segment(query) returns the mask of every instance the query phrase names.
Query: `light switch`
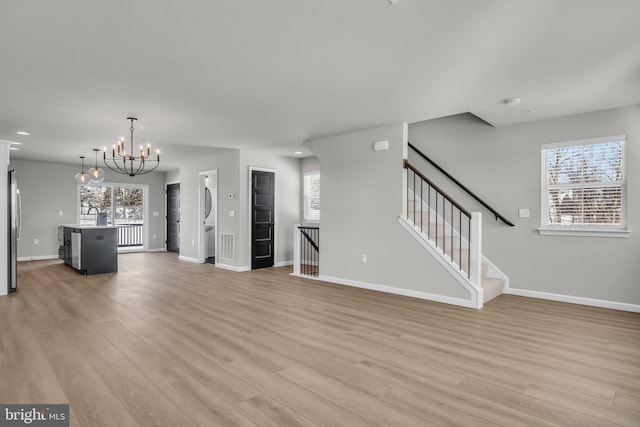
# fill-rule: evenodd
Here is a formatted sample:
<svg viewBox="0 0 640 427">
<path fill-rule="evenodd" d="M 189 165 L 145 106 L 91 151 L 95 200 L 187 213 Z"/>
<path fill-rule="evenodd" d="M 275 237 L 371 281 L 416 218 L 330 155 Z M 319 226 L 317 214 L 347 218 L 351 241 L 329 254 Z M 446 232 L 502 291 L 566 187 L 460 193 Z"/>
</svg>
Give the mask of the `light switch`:
<svg viewBox="0 0 640 427">
<path fill-rule="evenodd" d="M 529 218 L 530 216 L 530 214 L 529 209 L 524 208 L 520 208 L 522 209 L 519 209 L 519 218 Z"/>
<path fill-rule="evenodd" d="M 235 214 L 234 210 L 230 210 L 229 213 L 229 217 L 234 217 L 235 215 Z"/>
<path fill-rule="evenodd" d="M 63 211 L 61 210 L 59 210 L 59 216 L 63 216 Z"/>
<path fill-rule="evenodd" d="M 158 217 L 159 215 L 159 211 L 153 211 L 153 215 L 154 217 Z"/>
</svg>

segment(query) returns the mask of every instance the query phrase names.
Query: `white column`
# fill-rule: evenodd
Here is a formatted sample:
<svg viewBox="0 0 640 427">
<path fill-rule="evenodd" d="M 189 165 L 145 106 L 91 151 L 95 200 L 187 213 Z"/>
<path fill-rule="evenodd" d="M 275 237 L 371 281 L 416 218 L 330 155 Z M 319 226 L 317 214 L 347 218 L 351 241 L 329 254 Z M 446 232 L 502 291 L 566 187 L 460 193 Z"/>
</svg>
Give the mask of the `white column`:
<svg viewBox="0 0 640 427">
<path fill-rule="evenodd" d="M 293 253 L 294 258 L 293 271 L 293 275 L 300 275 L 300 266 L 301 260 L 300 247 L 301 241 L 300 236 L 300 232 L 298 228 L 301 224 L 295 224 L 293 228 L 294 228 L 293 233 L 294 239 L 293 246 L 294 244 Z"/>
<path fill-rule="evenodd" d="M 2 209 L 0 209 L 0 296 L 8 295 L 8 265 L 9 261 L 8 244 L 8 211 L 7 207 L 8 193 L 8 175 L 9 151 L 10 141 L 0 140 L 0 197 Z"/>
</svg>

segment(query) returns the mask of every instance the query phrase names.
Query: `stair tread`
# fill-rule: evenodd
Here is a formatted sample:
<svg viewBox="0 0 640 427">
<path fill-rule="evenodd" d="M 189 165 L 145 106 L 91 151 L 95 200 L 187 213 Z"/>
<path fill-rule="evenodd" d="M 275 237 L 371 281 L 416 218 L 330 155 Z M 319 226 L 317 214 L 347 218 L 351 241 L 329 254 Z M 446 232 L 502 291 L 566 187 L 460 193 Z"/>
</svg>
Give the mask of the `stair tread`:
<svg viewBox="0 0 640 427">
<path fill-rule="evenodd" d="M 465 242 L 462 242 L 463 247 L 459 247 L 461 243 L 458 235 L 451 238 L 451 228 L 448 222 L 432 222 L 433 217 L 428 212 L 417 209 L 410 209 L 411 213 L 408 214 L 406 218 L 409 223 L 413 224 L 414 229 L 424 237 L 434 243 L 444 253 L 446 258 L 455 263 L 460 260 L 465 261 L 463 264 L 468 264 L 468 258 L 469 249 Z M 481 286 L 483 290 L 483 299 L 485 303 L 503 293 L 506 281 L 500 278 L 488 277 L 489 264 L 485 262 L 481 262 Z M 468 265 L 462 267 L 463 271 L 468 271 Z M 453 241 L 453 250 L 448 242 Z"/>
</svg>

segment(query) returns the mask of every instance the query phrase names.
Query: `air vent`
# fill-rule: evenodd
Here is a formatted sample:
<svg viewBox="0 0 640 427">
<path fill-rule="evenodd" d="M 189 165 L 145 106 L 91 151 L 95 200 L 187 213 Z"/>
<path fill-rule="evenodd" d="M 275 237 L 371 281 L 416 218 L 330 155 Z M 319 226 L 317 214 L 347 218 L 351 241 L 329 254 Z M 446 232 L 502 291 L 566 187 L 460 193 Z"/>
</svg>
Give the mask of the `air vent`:
<svg viewBox="0 0 640 427">
<path fill-rule="evenodd" d="M 232 233 L 220 233 L 220 238 L 219 247 L 220 253 L 219 257 L 222 259 L 231 260 L 231 261 L 235 260 L 234 253 L 235 255 L 235 235 Z"/>
</svg>

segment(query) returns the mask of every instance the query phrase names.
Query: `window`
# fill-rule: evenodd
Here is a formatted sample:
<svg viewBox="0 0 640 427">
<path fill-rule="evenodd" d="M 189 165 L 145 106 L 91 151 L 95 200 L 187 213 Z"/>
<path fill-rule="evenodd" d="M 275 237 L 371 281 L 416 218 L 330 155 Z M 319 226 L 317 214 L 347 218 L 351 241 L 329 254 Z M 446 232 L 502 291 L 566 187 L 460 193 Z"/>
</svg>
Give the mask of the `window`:
<svg viewBox="0 0 640 427">
<path fill-rule="evenodd" d="M 540 234 L 594 235 L 627 236 L 625 211 L 626 205 L 625 145 L 626 136 L 619 136 L 544 145 L 542 149 L 542 213 Z"/>
<path fill-rule="evenodd" d="M 127 184 L 115 185 L 106 185 L 95 184 L 88 186 L 79 186 L 79 224 L 97 224 L 99 214 L 106 214 L 107 225 L 118 227 L 118 248 L 139 249 L 144 248 L 145 238 L 145 198 L 147 187 Z"/>
<path fill-rule="evenodd" d="M 304 175 L 304 222 L 319 222 L 320 218 L 320 172 L 309 172 Z"/>
</svg>

